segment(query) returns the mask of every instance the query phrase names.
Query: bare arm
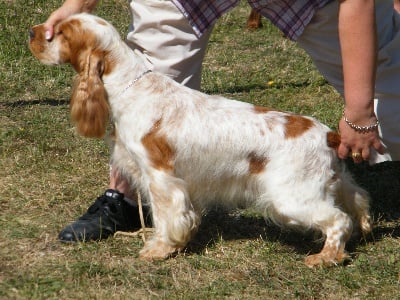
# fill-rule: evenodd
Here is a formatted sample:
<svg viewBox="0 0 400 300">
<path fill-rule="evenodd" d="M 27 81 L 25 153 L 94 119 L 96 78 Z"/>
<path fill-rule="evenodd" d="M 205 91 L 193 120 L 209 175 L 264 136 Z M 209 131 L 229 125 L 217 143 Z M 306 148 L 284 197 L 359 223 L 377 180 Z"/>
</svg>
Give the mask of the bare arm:
<svg viewBox="0 0 400 300">
<path fill-rule="evenodd" d="M 46 39 L 50 40 L 53 36 L 54 31 L 54 27 L 57 23 L 73 14 L 77 13 L 86 12 L 90 12 L 94 9 L 98 2 L 98 0 L 66 0 L 61 7 L 54 11 L 47 20 L 44 25 L 46 29 Z"/>
<path fill-rule="evenodd" d="M 373 104 L 376 67 L 376 58 L 377 54 L 374 4 L 374 0 L 340 0 L 339 21 L 338 27 L 343 65 L 345 107 L 344 112 L 348 120 L 360 126 L 366 126 L 376 123 L 376 118 L 374 112 L 374 102 Z M 339 146 L 338 153 L 341 158 L 346 158 L 351 152 L 356 153 L 361 153 L 364 160 L 368 159 L 370 155 L 370 147 L 375 148 L 378 152 L 382 153 L 383 149 L 377 130 L 364 133 L 358 132 L 352 128 L 342 119 L 339 124 L 339 128 L 342 138 L 341 145 Z"/>
<path fill-rule="evenodd" d="M 394 0 L 394 8 L 399 14 L 400 12 L 400 0 Z"/>
</svg>

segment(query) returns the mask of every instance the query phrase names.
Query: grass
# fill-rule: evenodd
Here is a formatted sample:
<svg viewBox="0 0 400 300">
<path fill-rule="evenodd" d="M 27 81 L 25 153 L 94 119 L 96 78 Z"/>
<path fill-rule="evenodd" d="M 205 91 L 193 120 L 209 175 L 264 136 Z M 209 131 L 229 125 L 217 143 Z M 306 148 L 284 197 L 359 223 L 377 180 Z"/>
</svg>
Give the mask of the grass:
<svg viewBox="0 0 400 300">
<path fill-rule="evenodd" d="M 32 57 L 27 47 L 27 33 L 30 26 L 44 21 L 51 11 L 59 5 L 59 1 L 22 1 L 0 0 L 0 166 L 1 170 L 0 193 L 0 299 L 219 299 L 399 299 L 400 261 L 399 247 L 400 185 L 400 166 L 394 163 L 377 165 L 373 167 L 348 164 L 359 182 L 371 192 L 375 227 L 373 235 L 365 241 L 348 245 L 354 259 L 345 266 L 311 269 L 304 266 L 303 259 L 307 253 L 318 251 L 322 243 L 310 233 L 302 234 L 279 229 L 247 211 L 228 213 L 216 211 L 205 217 L 198 235 L 185 252 L 169 260 L 153 263 L 138 261 L 138 252 L 143 244 L 140 239 L 121 237 L 86 244 L 66 245 L 57 242 L 57 234 L 65 225 L 80 216 L 107 185 L 109 150 L 102 140 L 83 139 L 76 134 L 69 120 L 68 101 L 73 74 L 69 67 L 49 67 L 42 65 Z M 263 29 L 251 32 L 244 29 L 249 8 L 243 4 L 218 22 L 211 37 L 203 71 L 203 90 L 211 94 L 218 94 L 262 105 L 313 115 L 334 128 L 340 116 L 343 100 L 322 78 L 302 50 L 286 39 L 265 20 Z M 96 13 L 112 21 L 124 36 L 130 17 L 124 0 L 113 1 L 103 0 Z"/>
</svg>

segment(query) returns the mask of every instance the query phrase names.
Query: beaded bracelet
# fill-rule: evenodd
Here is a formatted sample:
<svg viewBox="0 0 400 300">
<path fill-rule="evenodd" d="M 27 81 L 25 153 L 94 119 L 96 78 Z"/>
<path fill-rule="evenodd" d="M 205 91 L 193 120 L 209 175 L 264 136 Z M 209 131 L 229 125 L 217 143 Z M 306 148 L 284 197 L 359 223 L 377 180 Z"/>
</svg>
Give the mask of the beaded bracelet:
<svg viewBox="0 0 400 300">
<path fill-rule="evenodd" d="M 343 110 L 343 118 L 347 125 L 348 125 L 354 130 L 361 133 L 365 133 L 373 131 L 377 129 L 379 125 L 380 124 L 378 119 L 376 119 L 376 122 L 367 126 L 360 126 L 355 124 L 346 118 L 345 114 Z"/>
</svg>

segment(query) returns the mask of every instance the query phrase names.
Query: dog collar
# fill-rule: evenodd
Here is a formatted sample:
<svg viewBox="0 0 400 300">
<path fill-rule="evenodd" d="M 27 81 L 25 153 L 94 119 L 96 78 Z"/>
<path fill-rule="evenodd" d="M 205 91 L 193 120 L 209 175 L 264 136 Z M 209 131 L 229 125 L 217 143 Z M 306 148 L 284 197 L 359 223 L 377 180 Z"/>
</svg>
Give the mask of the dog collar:
<svg viewBox="0 0 400 300">
<path fill-rule="evenodd" d="M 138 77 L 131 81 L 129 83 L 124 89 L 122 92 L 123 93 L 131 87 L 139 80 L 144 76 L 149 73 L 153 71 L 150 70 L 146 70 L 146 71 L 139 75 Z"/>
</svg>

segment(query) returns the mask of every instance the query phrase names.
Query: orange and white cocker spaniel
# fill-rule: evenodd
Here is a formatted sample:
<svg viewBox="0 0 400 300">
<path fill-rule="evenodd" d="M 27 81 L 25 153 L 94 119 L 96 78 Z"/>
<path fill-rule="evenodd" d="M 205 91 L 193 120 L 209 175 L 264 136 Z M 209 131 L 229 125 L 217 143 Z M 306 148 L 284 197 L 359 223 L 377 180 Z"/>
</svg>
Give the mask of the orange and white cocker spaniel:
<svg viewBox="0 0 400 300">
<path fill-rule="evenodd" d="M 370 231 L 369 200 L 367 193 L 355 184 L 337 157 L 335 149 L 341 137 L 313 118 L 274 110 L 216 96 L 210 96 L 183 86 L 164 75 L 149 71 L 138 54 L 126 45 L 113 26 L 104 20 L 89 14 L 77 14 L 56 25 L 54 39 L 46 41 L 42 24 L 35 26 L 30 30 L 30 50 L 42 63 L 53 65 L 70 63 L 78 74 L 73 90 L 71 102 L 71 117 L 81 135 L 89 137 L 102 137 L 106 131 L 107 124 L 110 118 L 115 125 L 115 137 L 111 161 L 131 183 L 132 187 L 137 188 L 150 202 L 155 233 L 140 252 L 140 257 L 146 259 L 164 258 L 177 251 L 182 250 L 196 232 L 205 209 L 212 204 L 231 206 L 252 206 L 278 224 L 319 230 L 327 237 L 322 252 L 305 257 L 308 266 L 337 264 L 346 258 L 345 245 L 355 228 L 365 233 Z"/>
</svg>

